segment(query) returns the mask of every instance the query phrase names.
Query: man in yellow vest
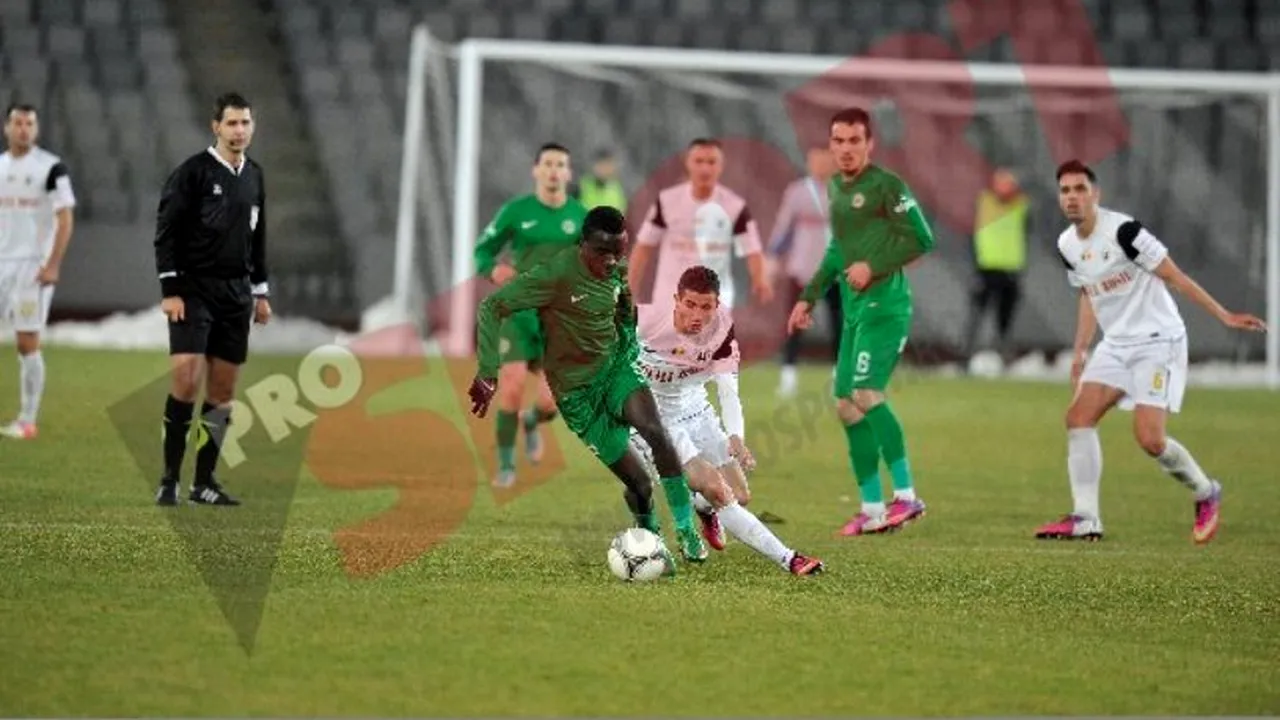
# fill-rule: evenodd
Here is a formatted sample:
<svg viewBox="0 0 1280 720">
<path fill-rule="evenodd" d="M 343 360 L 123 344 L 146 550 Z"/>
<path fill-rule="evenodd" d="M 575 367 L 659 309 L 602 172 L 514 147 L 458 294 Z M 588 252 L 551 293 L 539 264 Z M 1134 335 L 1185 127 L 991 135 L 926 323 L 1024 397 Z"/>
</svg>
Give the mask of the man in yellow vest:
<svg viewBox="0 0 1280 720">
<path fill-rule="evenodd" d="M 965 356 L 973 356 L 979 328 L 989 306 L 995 306 L 998 345 L 1001 355 L 1008 361 L 1008 338 L 1020 297 L 1020 277 L 1025 267 L 1029 209 L 1028 199 L 1021 191 L 1016 177 L 1010 169 L 1000 168 L 994 173 L 990 187 L 979 195 L 974 236 L 974 247 L 977 282 L 971 298 L 971 308 L 966 336 Z"/>
<path fill-rule="evenodd" d="M 584 177 L 573 189 L 573 193 L 588 209 L 600 206 L 612 207 L 625 215 L 627 203 L 625 188 L 617 178 L 617 165 L 613 153 L 607 149 L 601 149 L 595 154 L 592 172 Z"/>
</svg>

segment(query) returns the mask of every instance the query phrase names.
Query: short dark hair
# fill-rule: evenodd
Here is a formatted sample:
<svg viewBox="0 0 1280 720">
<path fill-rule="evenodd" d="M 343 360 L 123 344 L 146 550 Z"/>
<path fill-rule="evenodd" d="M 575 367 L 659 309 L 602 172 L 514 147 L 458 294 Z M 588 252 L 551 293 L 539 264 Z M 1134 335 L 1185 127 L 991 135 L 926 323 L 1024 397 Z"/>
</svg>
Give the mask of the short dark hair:
<svg viewBox="0 0 1280 720">
<path fill-rule="evenodd" d="M 1069 174 L 1084 174 L 1089 180 L 1091 184 L 1097 184 L 1097 178 L 1095 172 L 1087 165 L 1077 159 L 1073 159 L 1065 162 L 1058 166 L 1056 173 L 1056 180 L 1060 181 L 1063 176 Z"/>
<path fill-rule="evenodd" d="M 35 105 L 23 102 L 13 102 L 6 109 L 4 116 L 6 123 L 14 112 L 39 114 Z"/>
<path fill-rule="evenodd" d="M 583 221 L 581 242 L 588 244 L 613 244 L 621 239 L 625 239 L 626 229 L 625 219 L 621 212 L 611 206 L 597 206 L 590 210 Z"/>
<path fill-rule="evenodd" d="M 698 137 L 691 140 L 687 147 L 687 150 L 699 147 L 711 147 L 723 151 L 723 144 L 717 139 L 705 137 Z"/>
<path fill-rule="evenodd" d="M 609 148 L 598 148 L 593 155 L 593 160 L 597 162 L 609 160 L 613 160 L 615 158 L 614 151 Z"/>
<path fill-rule="evenodd" d="M 686 269 L 679 278 L 677 286 L 677 294 L 682 294 L 687 291 L 703 294 L 714 294 L 719 296 L 721 287 L 719 276 L 715 271 L 705 266 L 698 265 Z"/>
<path fill-rule="evenodd" d="M 858 107 L 849 107 L 841 110 L 834 114 L 831 119 L 829 125 L 829 129 L 837 124 L 861 125 L 865 128 L 866 137 L 869 141 L 873 136 L 873 127 L 870 115 L 865 109 Z"/>
<path fill-rule="evenodd" d="M 252 109 L 250 102 L 241 94 L 234 92 L 230 92 L 219 95 L 214 101 L 213 114 L 212 119 L 216 122 L 221 122 L 224 116 L 225 110 L 229 108 L 248 110 Z"/>
<path fill-rule="evenodd" d="M 550 152 L 562 152 L 567 156 L 571 156 L 570 151 L 564 145 L 554 142 L 548 142 L 541 145 L 537 151 L 534 159 L 535 165 L 541 161 L 543 154 Z"/>
</svg>

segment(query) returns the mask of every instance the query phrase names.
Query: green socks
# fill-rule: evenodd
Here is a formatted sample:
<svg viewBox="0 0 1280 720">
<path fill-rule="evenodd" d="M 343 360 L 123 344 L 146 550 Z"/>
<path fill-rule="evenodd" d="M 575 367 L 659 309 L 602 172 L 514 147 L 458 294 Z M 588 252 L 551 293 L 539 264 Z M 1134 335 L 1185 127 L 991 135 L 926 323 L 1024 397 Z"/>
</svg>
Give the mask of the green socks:
<svg viewBox="0 0 1280 720">
<path fill-rule="evenodd" d="M 883 490 L 879 474 L 879 462 L 880 454 L 876 434 L 870 422 L 864 420 L 852 425 L 845 425 L 845 430 L 849 456 L 854 476 L 858 483 L 862 503 L 867 504 L 883 503 Z"/>
<path fill-rule="evenodd" d="M 497 450 L 500 470 L 515 470 L 515 444 L 519 426 L 519 418 L 517 413 L 504 411 L 498 411 L 496 421 Z"/>
<path fill-rule="evenodd" d="M 523 414 L 523 422 L 527 432 L 531 432 L 540 424 L 549 422 L 555 419 L 558 415 L 558 411 L 554 409 L 548 411 L 536 407 L 526 410 Z"/>
<path fill-rule="evenodd" d="M 890 470 L 894 490 L 899 493 L 913 490 L 913 480 L 906 454 L 903 429 L 900 422 L 886 401 L 882 402 L 871 409 L 865 416 L 865 421 L 873 430 L 879 446 L 880 453 Z"/>
<path fill-rule="evenodd" d="M 661 484 L 674 520 L 677 529 L 688 529 L 694 527 L 692 498 L 685 476 L 679 476 L 661 479 Z"/>
</svg>

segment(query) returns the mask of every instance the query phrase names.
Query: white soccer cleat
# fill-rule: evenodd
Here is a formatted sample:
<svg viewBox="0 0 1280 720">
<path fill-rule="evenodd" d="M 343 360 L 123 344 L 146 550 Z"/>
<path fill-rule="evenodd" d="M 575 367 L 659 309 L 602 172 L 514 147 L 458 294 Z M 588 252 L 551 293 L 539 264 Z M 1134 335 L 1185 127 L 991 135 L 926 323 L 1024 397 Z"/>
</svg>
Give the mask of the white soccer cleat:
<svg viewBox="0 0 1280 720">
<path fill-rule="evenodd" d="M 0 428 L 0 436 L 15 439 L 27 440 L 36 438 L 38 434 L 37 426 L 33 423 L 28 423 L 20 421 L 14 421 Z"/>
</svg>

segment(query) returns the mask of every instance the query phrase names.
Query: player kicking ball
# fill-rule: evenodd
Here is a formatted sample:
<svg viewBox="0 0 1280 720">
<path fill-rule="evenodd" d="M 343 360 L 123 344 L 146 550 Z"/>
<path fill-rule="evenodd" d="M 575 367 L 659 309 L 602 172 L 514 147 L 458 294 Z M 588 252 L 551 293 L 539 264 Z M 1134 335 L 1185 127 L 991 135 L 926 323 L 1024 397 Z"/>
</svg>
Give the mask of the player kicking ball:
<svg viewBox="0 0 1280 720">
<path fill-rule="evenodd" d="M 1133 433 L 1139 446 L 1194 495 L 1193 541 L 1202 544 L 1210 541 L 1218 529 L 1222 487 L 1207 476 L 1187 449 L 1166 433 L 1167 414 L 1179 412 L 1187 377 L 1187 331 L 1169 286 L 1192 299 L 1229 328 L 1265 332 L 1265 323 L 1252 315 L 1229 312 L 1173 262 L 1165 245 L 1131 216 L 1099 206 L 1100 193 L 1094 171 L 1076 160 L 1057 168 L 1060 206 L 1071 226 L 1060 235 L 1056 244 L 1072 287 L 1080 288 L 1072 376 L 1075 393 L 1066 416 L 1068 443 L 1068 472 L 1075 509 L 1069 514 L 1036 530 L 1037 538 L 1098 540 L 1104 536 L 1098 501 L 1103 457 L 1096 426 L 1113 406 L 1133 413 Z M 1090 357 L 1088 349 L 1100 324 L 1104 336 Z"/>
<path fill-rule="evenodd" d="M 545 330 L 544 369 L 547 381 L 565 423 L 627 488 L 624 497 L 639 527 L 661 534 L 652 499 L 652 480 L 642 458 L 629 447 L 630 430 L 634 428 L 654 450 L 654 459 L 674 520 L 680 550 L 687 561 L 703 562 L 708 554 L 694 521 L 691 494 L 674 445 L 664 429 L 648 383 L 636 368 L 639 349 L 636 337 L 636 314 L 627 286 L 626 264 L 627 237 L 623 215 L 611 207 L 597 207 L 587 214 L 577 246 L 561 250 L 526 272 L 516 276 L 482 302 L 477 313 L 479 370 L 469 390 L 473 413 L 483 418 L 494 395 L 499 365 L 499 330 L 506 318 L 523 311 L 536 311 Z"/>
<path fill-rule="evenodd" d="M 750 498 L 744 468 L 749 469 L 755 464 L 743 441 L 745 425 L 737 378 L 740 358 L 731 311 L 720 302 L 721 285 L 717 273 L 703 265 L 686 269 L 678 279 L 674 311 L 664 304 L 638 307 L 640 349 L 639 364 L 652 389 L 663 424 L 672 439 L 691 488 L 698 493 L 694 499 L 702 525 L 703 538 L 717 551 L 726 548 L 725 531 L 795 575 L 816 575 L 824 569 L 822 561 L 792 551 L 744 506 Z M 717 386 L 724 426 L 709 401 L 705 385 L 713 379 Z M 648 445 L 638 433 L 632 434 L 632 446 L 645 458 L 652 456 Z"/>
</svg>

